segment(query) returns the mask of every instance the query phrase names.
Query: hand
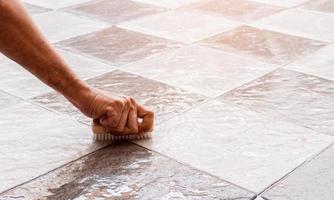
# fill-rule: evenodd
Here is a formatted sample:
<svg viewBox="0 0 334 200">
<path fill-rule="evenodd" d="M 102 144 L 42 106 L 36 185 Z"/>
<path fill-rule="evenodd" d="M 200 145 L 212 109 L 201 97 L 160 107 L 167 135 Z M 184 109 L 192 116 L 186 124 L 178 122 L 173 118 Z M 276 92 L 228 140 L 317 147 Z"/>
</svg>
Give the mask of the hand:
<svg viewBox="0 0 334 200">
<path fill-rule="evenodd" d="M 93 119 L 93 127 L 94 131 L 105 133 L 106 132 L 111 133 L 115 135 L 126 135 L 139 134 L 143 132 L 147 132 L 153 130 L 154 117 L 154 113 L 148 110 L 143 106 L 136 102 L 133 98 L 129 97 L 122 97 L 117 95 L 111 94 L 98 90 L 94 90 L 94 95 L 90 95 L 90 104 L 84 113 L 85 114 Z"/>
</svg>

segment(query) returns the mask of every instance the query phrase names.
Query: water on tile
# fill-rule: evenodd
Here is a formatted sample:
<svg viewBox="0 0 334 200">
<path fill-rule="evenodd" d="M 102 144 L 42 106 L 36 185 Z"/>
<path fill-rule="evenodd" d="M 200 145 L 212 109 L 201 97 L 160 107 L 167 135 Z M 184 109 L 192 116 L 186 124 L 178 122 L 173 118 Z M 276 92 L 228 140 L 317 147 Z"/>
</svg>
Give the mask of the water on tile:
<svg viewBox="0 0 334 200">
<path fill-rule="evenodd" d="M 321 0 L 313 1 L 315 0 L 310 0 L 300 7 L 306 9 L 319 11 L 323 12 L 334 13 L 334 1 L 332 0 Z"/>
<path fill-rule="evenodd" d="M 135 1 L 150 4 L 163 7 L 170 8 L 175 8 L 189 4 L 195 2 L 200 1 L 202 0 L 163 0 L 165 1 L 157 0 L 133 0 Z"/>
<path fill-rule="evenodd" d="M 305 38 L 269 31 L 248 26 L 242 26 L 228 32 L 220 34 L 204 40 L 198 43 L 203 45 L 219 49 L 224 51 L 246 56 L 272 63 L 282 65 L 288 64 L 298 58 L 307 55 L 324 46 L 326 43 Z"/>
<path fill-rule="evenodd" d="M 53 9 L 58 9 L 60 8 L 69 6 L 86 2 L 90 1 L 92 0 L 50 0 L 46 1 L 44 0 L 23 0 L 23 2 L 25 2 L 42 7 Z"/>
<path fill-rule="evenodd" d="M 139 60 L 151 55 L 156 54 L 168 49 L 173 49 L 182 46 L 182 44 L 151 36 L 127 30 L 115 27 L 112 27 L 99 32 L 97 32 L 90 34 L 63 41 L 57 44 L 59 47 L 74 52 L 79 53 L 83 53 L 107 61 L 113 65 L 119 66 Z"/>
<path fill-rule="evenodd" d="M 0 196 L 2 200 L 19 199 L 79 199 L 166 199 L 178 199 L 209 200 L 220 199 L 224 200 L 231 199 L 249 200 L 253 198 L 254 194 L 241 189 L 220 179 L 206 174 L 183 165 L 170 159 L 166 158 L 135 145 L 127 143 L 123 143 L 108 147 L 48 174 L 45 176 L 19 187 Z"/>
</svg>

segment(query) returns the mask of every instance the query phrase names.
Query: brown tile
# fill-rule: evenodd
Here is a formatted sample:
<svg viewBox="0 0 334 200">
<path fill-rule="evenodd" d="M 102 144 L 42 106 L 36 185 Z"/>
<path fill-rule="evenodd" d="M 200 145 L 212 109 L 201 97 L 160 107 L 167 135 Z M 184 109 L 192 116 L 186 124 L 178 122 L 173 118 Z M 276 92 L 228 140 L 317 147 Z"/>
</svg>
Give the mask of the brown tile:
<svg viewBox="0 0 334 200">
<path fill-rule="evenodd" d="M 77 5 L 65 10 L 72 12 L 95 18 L 115 24 L 121 22 L 149 15 L 160 12 L 165 11 L 164 7 L 162 8 L 136 2 L 129 0 L 100 0 L 96 1 L 92 1 L 82 4 Z"/>
<path fill-rule="evenodd" d="M 318 132 L 334 135 L 334 82 L 309 75 L 282 69 L 280 69 L 272 73 L 243 86 L 220 97 L 225 100 L 248 108 L 259 112 L 265 115 L 269 115 L 278 119 L 286 120 L 305 127 L 311 128 Z"/>
<path fill-rule="evenodd" d="M 190 108 L 196 104 L 204 101 L 205 97 L 198 95 L 179 89 L 170 86 L 132 74 L 118 70 L 105 74 L 95 78 L 88 80 L 88 83 L 94 87 L 110 92 L 134 97 L 137 100 L 144 105 L 156 112 L 156 122 L 158 123 Z M 72 117 L 79 118 L 82 116 L 68 101 L 58 94 L 53 92 L 48 94 L 37 97 L 31 100 L 57 111 L 71 115 Z"/>
<path fill-rule="evenodd" d="M 315 0 L 311 0 L 307 2 L 302 6 L 301 7 L 306 9 L 320 11 L 325 12 L 334 13 L 334 1 L 332 0 L 321 0 L 313 1 Z"/>
<path fill-rule="evenodd" d="M 228 32 L 211 37 L 200 42 L 201 44 L 226 51 L 245 56 L 255 57 L 255 58 L 272 63 L 284 65 L 289 63 L 300 57 L 308 54 L 324 46 L 325 43 L 318 41 L 313 40 L 290 35 L 259 29 L 248 26 L 242 26 Z"/>
<path fill-rule="evenodd" d="M 217 0 L 208 0 L 206 1 L 200 1 L 199 3 L 195 3 L 189 6 L 183 7 L 186 9 L 194 9 L 203 11 L 215 15 L 222 15 L 233 20 L 244 22 L 251 22 L 275 13 L 283 9 L 282 7 L 274 6 L 257 2 L 244 0 L 223 0 L 225 1 Z"/>
<path fill-rule="evenodd" d="M 17 199 L 123 199 L 192 199 L 196 200 L 233 199 L 248 200 L 253 198 L 254 194 L 239 188 L 218 178 L 206 174 L 154 153 L 135 145 L 126 143 L 110 146 L 92 154 L 29 183 L 21 186 L 0 196 L 2 200 Z"/>
<path fill-rule="evenodd" d="M 167 49 L 171 49 L 183 46 L 179 43 L 172 42 L 167 40 L 123 29 L 115 27 L 112 27 L 105 30 L 82 36 L 63 41 L 57 44 L 61 48 L 78 53 L 82 53 L 102 59 L 108 61 L 113 65 L 120 66 L 144 58 L 153 54 L 159 53 Z"/>
</svg>

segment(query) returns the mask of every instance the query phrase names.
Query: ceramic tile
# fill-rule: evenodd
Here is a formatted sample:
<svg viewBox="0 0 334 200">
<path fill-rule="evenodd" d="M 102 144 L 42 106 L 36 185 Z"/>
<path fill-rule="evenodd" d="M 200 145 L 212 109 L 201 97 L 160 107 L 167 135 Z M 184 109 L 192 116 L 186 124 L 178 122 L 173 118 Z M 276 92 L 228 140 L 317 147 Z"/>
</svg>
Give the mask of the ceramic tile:
<svg viewBox="0 0 334 200">
<path fill-rule="evenodd" d="M 97 31 L 109 27 L 106 23 L 96 21 L 85 18 L 78 17 L 74 15 L 66 13 L 55 11 L 50 12 L 33 15 L 33 18 L 41 30 L 44 34 L 51 42 L 55 42 L 71 38 L 76 36 L 85 34 Z"/>
<path fill-rule="evenodd" d="M 46 12 L 51 11 L 51 9 L 44 8 L 37 6 L 25 3 L 24 5 L 26 9 L 31 13 L 29 14 L 38 14 Z"/>
<path fill-rule="evenodd" d="M 297 8 L 295 9 L 290 9 L 271 16 L 258 21 L 253 24 L 254 26 L 271 30 L 290 34 L 299 36 L 306 37 L 318 40 L 325 41 L 334 42 L 334 27 L 331 25 L 334 24 L 334 15 L 319 12 L 315 12 Z"/>
<path fill-rule="evenodd" d="M 171 8 L 175 8 L 186 5 L 191 3 L 201 1 L 199 0 L 166 0 L 162 1 L 158 0 L 133 0 L 135 1 L 150 4 L 157 6 Z"/>
<path fill-rule="evenodd" d="M 56 9 L 69 6 L 86 2 L 90 1 L 92 0 L 47 0 L 49 1 L 41 0 L 23 0 L 23 2 L 26 2 L 34 5 L 38 5 L 38 6 L 52 9 Z"/>
<path fill-rule="evenodd" d="M 334 4 L 333 0 L 320 0 L 316 1 L 309 1 L 302 6 L 302 8 L 324 12 L 334 13 Z"/>
<path fill-rule="evenodd" d="M 298 60 L 286 66 L 287 69 L 291 69 L 305 73 L 306 73 L 318 76 L 327 79 L 332 80 L 334 81 L 334 46 L 333 44 L 328 46 L 321 49 L 315 53 Z"/>
<path fill-rule="evenodd" d="M 307 127 L 321 133 L 331 134 L 334 135 L 334 82 L 323 79 L 313 76 L 296 72 L 283 69 L 281 69 L 274 72 L 223 95 L 221 98 L 228 101 L 248 108 L 269 116 L 284 120 L 290 121 L 301 126 Z"/>
<path fill-rule="evenodd" d="M 81 53 L 101 59 L 107 61 L 115 66 L 119 66 L 142 59 L 148 56 L 155 54 L 160 53 L 164 50 L 178 48 L 182 44 L 173 42 L 163 39 L 143 34 L 122 29 L 115 27 L 113 27 L 108 29 L 98 32 L 78 37 L 68 40 L 62 42 L 56 45 L 62 48 L 77 53 Z"/>
<path fill-rule="evenodd" d="M 158 123 L 188 109 L 197 104 L 203 102 L 206 98 L 202 96 L 198 95 L 179 89 L 154 81 L 142 77 L 118 70 L 111 72 L 89 80 L 88 83 L 94 87 L 101 89 L 105 91 L 134 97 L 140 103 L 155 111 L 156 122 Z M 56 93 L 50 93 L 34 98 L 33 101 L 57 111 L 68 114 L 73 117 L 78 119 L 82 116 L 78 111 L 61 96 Z M 87 122 L 86 118 L 82 118 L 84 122 Z"/>
<path fill-rule="evenodd" d="M 282 7 L 274 6 L 257 2 L 245 0 L 227 0 L 223 1 L 219 0 L 207 0 L 205 1 L 201 1 L 197 3 L 192 4 L 184 7 L 187 9 L 194 9 L 206 12 L 211 15 L 217 15 L 217 16 L 221 15 L 227 18 L 241 22 L 248 23 L 259 19 L 273 14 L 283 9 Z"/>
<path fill-rule="evenodd" d="M 333 187 L 332 183 L 334 182 L 334 147 L 332 146 L 313 160 L 301 167 L 296 170 L 285 179 L 281 181 L 263 195 L 266 199 L 271 200 L 315 200 L 313 199 L 321 200 L 325 200 L 332 199 L 334 195 Z"/>
<path fill-rule="evenodd" d="M 212 49 L 200 46 L 192 45 L 158 55 L 126 66 L 124 70 L 132 72 L 178 87 L 201 94 L 212 97 L 219 95 L 267 73 L 275 69 L 275 66 L 269 64 L 265 64 L 257 61 L 243 58 Z"/>
<path fill-rule="evenodd" d="M 34 97 L 52 91 L 51 89 L 44 84 L 22 67 L 17 64 L 13 62 L 11 62 L 4 64 L 0 64 L 0 89 L 17 96 L 25 99 Z M 78 55 L 73 54 L 62 50 L 58 50 L 65 60 L 77 75 L 81 78 L 85 79 L 93 77 L 104 73 L 113 70 L 113 67 L 109 66 L 106 64 Z"/>
<path fill-rule="evenodd" d="M 120 26 L 124 28 L 157 36 L 186 43 L 191 43 L 211 36 L 228 30 L 236 26 L 236 23 L 225 19 L 221 17 L 216 17 L 196 12 L 176 11 L 167 12 L 134 20 L 127 22 L 121 23 Z"/>
<path fill-rule="evenodd" d="M 256 113 L 251 111 L 245 110 L 239 107 L 216 101 L 212 101 L 193 109 L 186 113 L 156 127 L 154 132 L 154 136 L 152 140 L 142 141 L 135 142 L 145 147 L 164 154 L 182 162 L 189 164 L 197 168 L 218 176 L 226 180 L 258 193 L 291 171 L 312 155 L 318 152 L 327 146 L 332 142 L 334 137 L 319 134 L 307 129 L 276 120 L 267 119 Z"/>
<path fill-rule="evenodd" d="M 94 18 L 114 24 L 116 24 L 120 22 L 129 20 L 145 16 L 154 14 L 160 12 L 165 11 L 165 9 L 141 3 L 128 0 L 99 0 L 97 1 L 92 1 L 85 4 L 81 4 L 67 9 L 68 11 L 76 13 Z"/>
<path fill-rule="evenodd" d="M 255 1 L 264 3 L 268 4 L 281 6 L 288 7 L 292 7 L 297 6 L 307 1 L 308 0 L 253 0 Z"/>
<path fill-rule="evenodd" d="M 3 108 L 4 109 L 9 106 L 14 105 L 18 103 L 23 102 L 23 100 L 9 94 L 1 90 L 0 91 L 0 112 Z"/>
<path fill-rule="evenodd" d="M 242 26 L 228 32 L 220 34 L 204 40 L 199 43 L 202 45 L 207 46 L 248 57 L 251 57 L 260 60 L 280 65 L 285 65 L 295 60 L 300 57 L 307 55 L 324 46 L 325 43 L 309 39 L 283 34 L 276 32 L 268 31 L 248 26 Z"/>
<path fill-rule="evenodd" d="M 72 160 L 99 148 L 103 144 L 96 144 L 92 143 L 90 127 L 78 123 L 46 110 L 28 103 L 20 103 L 1 109 L 2 113 L 7 113 L 4 115 L 0 115 L 0 124 L 1 128 L 0 133 L 0 163 L 2 163 L 0 167 L 0 192 L 12 187 L 23 182 L 38 176 Z"/>
<path fill-rule="evenodd" d="M 34 181 L 19 187 L 1 196 L 0 198 L 4 200 L 15 199 L 118 199 L 179 199 L 210 200 L 219 199 L 224 200 L 231 199 L 250 200 L 254 194 L 241 189 L 224 181 L 188 167 L 172 160 L 151 152 L 133 144 L 124 143 L 108 147 L 68 165 Z"/>
</svg>

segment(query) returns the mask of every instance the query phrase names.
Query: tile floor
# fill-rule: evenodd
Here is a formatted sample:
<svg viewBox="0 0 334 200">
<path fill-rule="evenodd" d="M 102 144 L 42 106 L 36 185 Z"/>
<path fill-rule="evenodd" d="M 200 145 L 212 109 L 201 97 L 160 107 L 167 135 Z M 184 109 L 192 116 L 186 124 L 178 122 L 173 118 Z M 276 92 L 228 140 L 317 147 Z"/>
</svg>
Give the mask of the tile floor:
<svg viewBox="0 0 334 200">
<path fill-rule="evenodd" d="M 92 85 L 106 91 L 132 96 L 156 112 L 156 121 L 153 139 L 149 140 L 112 144 L 106 143 L 95 143 L 91 140 L 90 121 L 68 103 L 62 96 L 43 85 L 35 78 L 19 66 L 0 55 L 0 111 L 7 114 L 0 116 L 0 199 L 182 199 L 307 200 L 311 199 L 328 200 L 333 198 L 334 156 L 334 25 L 333 0 L 248 0 L 244 1 L 190 0 L 51 0 L 23 0 L 27 8 L 50 41 L 78 75 Z"/>
</svg>

